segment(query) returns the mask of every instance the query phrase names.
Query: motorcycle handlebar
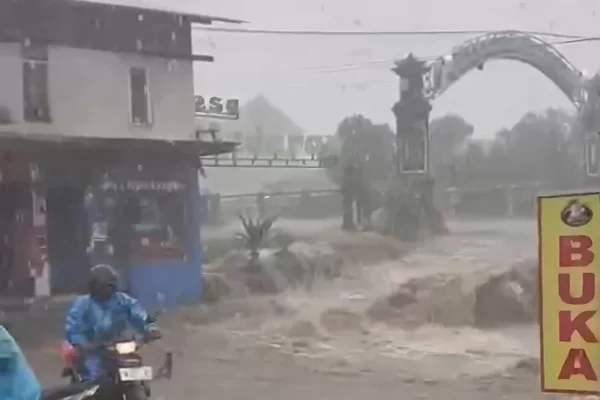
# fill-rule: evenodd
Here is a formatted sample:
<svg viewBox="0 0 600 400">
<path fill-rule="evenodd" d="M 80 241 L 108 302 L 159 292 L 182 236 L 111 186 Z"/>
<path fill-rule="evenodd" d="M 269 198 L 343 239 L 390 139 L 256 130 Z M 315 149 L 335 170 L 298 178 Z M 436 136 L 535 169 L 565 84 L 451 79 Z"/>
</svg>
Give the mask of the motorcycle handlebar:
<svg viewBox="0 0 600 400">
<path fill-rule="evenodd" d="M 86 349 L 96 350 L 104 348 L 113 348 L 119 343 L 121 343 L 133 341 L 137 344 L 138 348 L 143 346 L 145 344 L 153 342 L 161 339 L 161 337 L 143 337 L 135 336 L 128 340 L 112 340 L 108 341 L 92 342 L 82 347 Z"/>
</svg>

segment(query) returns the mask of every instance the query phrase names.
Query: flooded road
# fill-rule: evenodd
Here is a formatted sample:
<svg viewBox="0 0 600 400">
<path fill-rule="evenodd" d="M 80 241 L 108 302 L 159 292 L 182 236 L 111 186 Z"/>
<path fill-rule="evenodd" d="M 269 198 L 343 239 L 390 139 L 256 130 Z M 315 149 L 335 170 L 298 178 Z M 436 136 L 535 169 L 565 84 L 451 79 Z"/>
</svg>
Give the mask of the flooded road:
<svg viewBox="0 0 600 400">
<path fill-rule="evenodd" d="M 535 229 L 531 229 L 532 222 L 523 222 L 452 224 L 453 235 L 436 240 L 412 252 L 401 260 L 372 265 L 357 266 L 346 271 L 341 279 L 324 283 L 309 293 L 301 291 L 286 292 L 271 300 L 283 315 L 254 321 L 243 319 L 224 322 L 220 328 L 234 340 L 244 337 L 250 342 L 266 344 L 285 352 L 290 350 L 307 358 L 340 360 L 357 368 L 370 368 L 402 371 L 408 361 L 412 373 L 424 378 L 449 379 L 465 375 L 476 376 L 506 369 L 523 358 L 535 357 L 537 353 L 537 330 L 534 325 L 514 326 L 486 331 L 468 326 L 474 312 L 471 297 L 465 292 L 472 291 L 477 278 L 494 270 L 500 271 L 534 257 L 536 253 Z M 444 304 L 416 307 L 415 313 L 444 313 L 440 322 L 427 323 L 429 316 L 419 316 L 425 323 L 413 330 L 403 329 L 384 319 L 374 322 L 368 318 L 368 312 L 374 303 L 403 283 L 413 278 L 434 280 L 453 279 L 457 282 L 445 291 Z"/>
<path fill-rule="evenodd" d="M 538 357 L 537 326 L 533 324 L 513 325 L 484 331 L 470 324 L 474 310 L 471 292 L 478 277 L 527 261 L 535 262 L 536 248 L 535 225 L 533 221 L 480 222 L 455 222 L 451 224 L 452 235 L 434 240 L 414 250 L 400 260 L 347 268 L 341 279 L 321 283 L 309 293 L 300 290 L 288 291 L 273 297 L 245 298 L 242 312 L 233 312 L 231 317 L 219 322 L 206 323 L 195 318 L 193 310 L 183 311 L 176 317 L 183 320 L 177 329 L 167 329 L 165 343 L 161 349 L 149 349 L 148 360 L 158 359 L 160 351 L 167 347 L 176 353 L 175 379 L 155 384 L 155 397 L 170 399 L 187 399 L 191 396 L 230 399 L 264 398 L 268 400 L 316 398 L 320 399 L 405 398 L 498 398 L 535 399 L 540 394 L 537 371 L 531 360 Z M 439 297 L 435 296 L 413 307 L 411 316 L 419 323 L 408 329 L 405 323 L 384 317 L 374 318 L 370 315 L 375 304 L 400 285 L 414 279 L 450 282 Z M 32 361 L 37 370 L 41 368 L 46 380 L 56 380 L 47 374 L 49 358 L 35 355 Z"/>
</svg>

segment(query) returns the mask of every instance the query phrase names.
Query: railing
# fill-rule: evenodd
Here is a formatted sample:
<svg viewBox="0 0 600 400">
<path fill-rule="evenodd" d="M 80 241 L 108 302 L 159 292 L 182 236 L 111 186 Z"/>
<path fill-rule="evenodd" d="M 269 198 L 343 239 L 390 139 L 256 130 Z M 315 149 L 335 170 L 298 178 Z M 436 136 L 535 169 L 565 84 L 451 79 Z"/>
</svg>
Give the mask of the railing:
<svg viewBox="0 0 600 400">
<path fill-rule="evenodd" d="M 341 197 L 338 189 L 327 188 L 321 189 L 250 193 L 222 195 L 218 194 L 208 195 L 206 211 L 208 224 L 217 225 L 233 217 L 238 213 L 261 215 L 275 214 L 295 218 L 315 218 L 336 215 L 341 215 Z"/>
<path fill-rule="evenodd" d="M 450 188 L 445 192 L 445 197 L 441 202 L 444 213 L 449 216 L 478 217 L 526 218 L 530 218 L 535 216 L 536 208 L 536 199 L 543 187 L 538 183 L 533 183 L 529 184 L 509 185 L 498 185 L 486 188 Z"/>
<path fill-rule="evenodd" d="M 217 156 L 213 157 L 202 157 L 201 159 L 204 167 L 209 167 L 262 168 L 307 168 L 320 169 L 325 167 L 324 161 L 315 158 L 305 159 L 266 157 L 230 157 Z"/>
<path fill-rule="evenodd" d="M 339 189 L 328 188 L 330 189 L 297 190 L 293 191 L 262 192 L 255 193 L 237 194 L 222 195 L 220 196 L 222 200 L 227 200 L 249 198 L 258 198 L 262 196 L 266 198 L 287 197 L 299 197 L 303 195 L 322 195 L 335 193 L 339 193 Z"/>
<path fill-rule="evenodd" d="M 219 224 L 233 217 L 238 213 L 261 215 L 274 214 L 292 218 L 317 218 L 341 216 L 342 212 L 341 195 L 339 189 L 329 188 L 322 189 L 232 194 L 227 195 L 213 194 L 209 195 L 207 201 L 207 223 L 214 225 Z M 526 185 L 500 185 L 484 188 L 450 188 L 439 195 L 436 201 L 442 212 L 447 216 L 466 217 L 517 218 L 534 218 L 536 199 L 541 187 L 537 184 Z"/>
</svg>

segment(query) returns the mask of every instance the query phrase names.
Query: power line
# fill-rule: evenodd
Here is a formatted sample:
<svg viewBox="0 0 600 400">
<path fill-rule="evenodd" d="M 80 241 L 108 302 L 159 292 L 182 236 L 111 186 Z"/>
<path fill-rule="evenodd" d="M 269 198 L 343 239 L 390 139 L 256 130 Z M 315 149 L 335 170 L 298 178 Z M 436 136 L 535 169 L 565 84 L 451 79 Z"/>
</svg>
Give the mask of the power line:
<svg viewBox="0 0 600 400">
<path fill-rule="evenodd" d="M 584 38 L 574 39 L 557 42 L 551 43 L 549 44 L 556 45 L 564 45 L 568 44 L 585 43 L 591 42 L 600 41 L 600 37 L 586 37 Z"/>
<path fill-rule="evenodd" d="M 278 68 L 276 72 L 282 72 L 286 74 L 282 78 L 291 79 L 287 74 L 299 74 L 308 73 L 312 76 L 316 76 L 321 74 L 366 71 L 375 71 L 392 65 L 398 58 L 390 58 L 388 59 L 379 59 L 324 66 L 309 66 L 296 67 L 289 69 L 283 69 Z M 290 84 L 278 85 L 275 87 L 296 87 L 298 88 L 315 86 L 322 87 L 357 87 L 367 85 L 387 83 L 380 80 L 378 81 L 359 81 L 329 84 L 325 85 L 315 82 L 309 84 L 297 82 Z M 555 46 L 571 44 L 593 42 L 600 41 L 600 37 L 585 37 L 570 35 L 564 35 L 556 33 L 532 32 L 526 32 L 530 34 L 536 33 L 541 36 L 542 34 L 559 38 L 568 38 L 573 37 L 573 39 L 547 42 L 549 44 Z M 485 31 L 431 31 L 430 33 L 444 34 L 448 32 L 457 33 L 481 33 Z M 431 62 L 440 56 L 429 56 L 422 58 Z M 219 28 L 210 28 L 205 30 L 222 30 Z M 265 69 L 260 69 L 263 73 Z M 383 32 L 387 34 L 391 32 Z M 332 32 L 335 34 L 339 32 Z M 424 32 L 418 32 L 419 34 Z M 229 29 L 224 30 L 229 31 Z"/>
<path fill-rule="evenodd" d="M 321 66 L 315 65 L 310 65 L 291 68 L 282 68 L 278 67 L 277 70 L 286 73 L 302 73 L 306 72 L 313 73 L 327 73 L 348 72 L 366 70 L 374 70 L 391 67 L 400 57 L 392 58 L 370 60 L 355 62 L 350 62 L 341 64 Z M 548 44 L 555 46 L 600 41 L 600 38 L 591 37 L 587 38 L 549 42 Z M 432 56 L 418 57 L 421 59 L 428 61 L 432 61 L 442 56 Z M 264 67 L 259 70 L 264 72 Z M 245 72 L 249 70 L 244 67 Z"/>
<path fill-rule="evenodd" d="M 293 72 L 316 72 L 320 73 L 349 71 L 369 69 L 373 69 L 373 67 L 385 67 L 389 66 L 391 68 L 394 62 L 398 61 L 401 57 L 396 58 L 373 60 L 358 62 L 347 63 L 338 65 L 322 66 L 308 66 L 292 69 Z M 584 38 L 549 42 L 547 43 L 553 46 L 556 46 L 581 43 L 595 42 L 600 41 L 600 37 L 588 37 Z M 426 56 L 418 58 L 427 61 L 433 61 L 441 56 Z"/>
<path fill-rule="evenodd" d="M 232 33 L 234 34 L 289 35 L 320 36 L 417 36 L 421 35 L 425 36 L 456 35 L 476 35 L 490 33 L 490 30 L 438 30 L 422 31 L 408 30 L 386 31 L 336 31 L 314 30 L 284 30 L 262 29 L 227 28 L 195 26 L 192 29 L 210 32 Z M 530 35 L 552 37 L 566 39 L 573 39 L 577 40 L 584 39 L 592 39 L 584 36 L 540 31 L 519 31 Z"/>
<path fill-rule="evenodd" d="M 378 69 L 391 67 L 400 57 L 392 58 L 370 60 L 355 62 L 350 62 L 342 64 L 321 66 L 315 65 L 311 65 L 289 68 L 284 68 L 278 67 L 277 71 L 294 74 L 306 72 L 313 73 L 329 73 L 346 72 L 370 70 L 374 71 Z M 572 44 L 593 42 L 600 41 L 600 37 L 587 37 L 585 38 L 547 42 L 551 45 L 556 46 Z M 418 57 L 427 61 L 432 61 L 442 56 L 432 56 Z M 264 67 L 259 70 L 264 73 Z M 245 72 L 249 70 L 244 67 Z"/>
<path fill-rule="evenodd" d="M 341 64 L 325 66 L 304 66 L 300 68 L 296 67 L 291 70 L 294 72 L 298 71 L 317 72 L 336 72 L 342 70 L 352 70 L 362 66 L 374 66 L 378 65 L 389 66 L 391 67 L 398 58 L 387 58 L 389 59 L 370 60 L 358 62 L 352 62 Z"/>
</svg>

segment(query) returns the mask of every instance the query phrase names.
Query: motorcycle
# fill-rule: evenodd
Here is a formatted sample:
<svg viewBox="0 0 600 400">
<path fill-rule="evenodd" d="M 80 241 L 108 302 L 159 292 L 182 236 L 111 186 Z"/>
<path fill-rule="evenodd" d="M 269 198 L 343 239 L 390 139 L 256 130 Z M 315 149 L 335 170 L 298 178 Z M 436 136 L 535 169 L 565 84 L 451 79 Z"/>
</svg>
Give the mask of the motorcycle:
<svg viewBox="0 0 600 400">
<path fill-rule="evenodd" d="M 155 370 L 152 366 L 145 365 L 139 351 L 147 341 L 139 340 L 135 337 L 123 338 L 99 344 L 94 347 L 100 356 L 102 368 L 105 374 L 101 380 L 95 383 L 98 387 L 94 389 L 93 385 L 86 390 L 93 392 L 75 400 L 95 398 L 104 399 L 145 400 L 151 397 L 151 392 L 149 382 L 153 380 L 164 379 L 171 379 L 173 366 L 173 357 L 171 352 L 166 352 L 163 364 Z M 77 365 L 72 362 L 63 369 L 62 377 L 69 377 L 72 385 L 85 383 L 78 371 Z"/>
<path fill-rule="evenodd" d="M 41 394 L 40 400 L 84 400 L 93 398 L 99 388 L 99 384 L 96 382 L 84 382 L 82 383 L 72 383 L 49 389 L 44 389 Z"/>
</svg>

